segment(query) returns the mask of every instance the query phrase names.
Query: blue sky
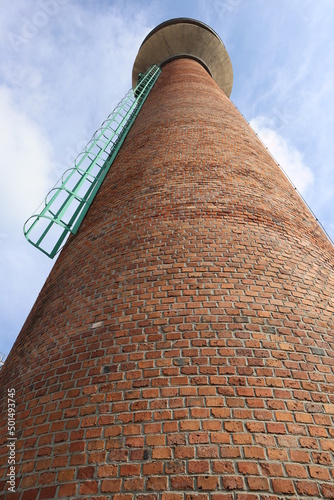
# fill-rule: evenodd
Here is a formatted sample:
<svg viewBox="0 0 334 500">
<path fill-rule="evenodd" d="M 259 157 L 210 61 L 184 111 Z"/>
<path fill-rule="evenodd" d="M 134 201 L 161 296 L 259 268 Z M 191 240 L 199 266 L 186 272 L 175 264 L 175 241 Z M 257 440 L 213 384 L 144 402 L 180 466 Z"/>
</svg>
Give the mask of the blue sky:
<svg viewBox="0 0 334 500">
<path fill-rule="evenodd" d="M 330 236 L 334 239 L 334 175 L 333 152 L 334 108 L 334 2 L 330 0 L 196 0 L 189 1 L 79 0 L 16 0 L 8 3 L 0 19 L 0 111 L 1 181 L 0 272 L 1 281 L 0 304 L 0 352 L 8 354 L 54 262 L 26 242 L 22 230 L 23 223 L 34 211 L 64 171 L 68 168 L 95 131 L 131 86 L 132 65 L 142 40 L 158 24 L 172 17 L 191 17 L 205 22 L 217 32 L 228 50 L 234 70 L 234 81 L 231 99 L 257 132 L 308 203 Z"/>
</svg>

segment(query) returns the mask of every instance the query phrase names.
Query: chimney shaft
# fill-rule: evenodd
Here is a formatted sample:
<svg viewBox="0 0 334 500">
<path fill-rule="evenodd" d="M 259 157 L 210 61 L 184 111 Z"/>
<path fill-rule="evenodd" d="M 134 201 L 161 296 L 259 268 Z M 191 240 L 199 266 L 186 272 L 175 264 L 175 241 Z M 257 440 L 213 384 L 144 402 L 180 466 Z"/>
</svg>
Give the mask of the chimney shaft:
<svg viewBox="0 0 334 500">
<path fill-rule="evenodd" d="M 268 152 L 207 69 L 196 57 L 187 57 L 166 61 L 158 78 L 78 232 L 68 240 L 42 290 L 0 374 L 2 388 L 2 481 L 7 492 L 7 387 L 16 389 L 16 498 L 113 498 L 117 500 L 220 500 L 224 498 L 332 498 L 334 493 L 332 464 L 334 401 L 333 249 L 308 210 Z"/>
</svg>

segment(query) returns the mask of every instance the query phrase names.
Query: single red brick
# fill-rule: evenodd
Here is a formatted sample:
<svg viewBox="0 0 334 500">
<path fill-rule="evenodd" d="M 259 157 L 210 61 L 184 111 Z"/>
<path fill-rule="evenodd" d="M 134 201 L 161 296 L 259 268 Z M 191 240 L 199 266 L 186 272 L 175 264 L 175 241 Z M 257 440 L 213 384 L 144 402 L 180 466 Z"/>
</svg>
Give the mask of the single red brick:
<svg viewBox="0 0 334 500">
<path fill-rule="evenodd" d="M 40 490 L 39 499 L 48 499 L 56 497 L 57 486 L 49 486 L 44 488 L 43 488 Z"/>
<path fill-rule="evenodd" d="M 172 446 L 185 445 L 186 443 L 186 438 L 185 434 L 184 434 L 178 433 L 180 434 L 172 434 L 167 436 L 167 444 Z"/>
<path fill-rule="evenodd" d="M 152 458 L 155 459 L 167 459 L 171 458 L 172 454 L 171 452 L 171 448 L 167 447 L 162 448 L 160 447 L 156 448 L 155 447 L 152 451 Z M 178 450 L 182 450 L 182 447 L 178 448 L 176 449 Z"/>
<path fill-rule="evenodd" d="M 220 448 L 220 453 L 222 458 L 237 458 L 241 456 L 241 452 L 239 447 L 226 446 Z"/>
<path fill-rule="evenodd" d="M 229 418 L 231 414 L 231 410 L 227 408 L 212 408 L 211 411 L 213 417 L 218 418 Z M 210 410 L 204 409 L 202 410 L 197 408 L 192 410 L 193 417 L 194 416 L 198 415 L 199 418 L 204 418 L 209 416 L 207 412 Z"/>
<path fill-rule="evenodd" d="M 183 491 L 188 490 L 193 490 L 194 488 L 194 479 L 190 477 L 180 476 L 173 476 L 175 477 L 171 477 L 171 485 L 172 489 Z"/>
<path fill-rule="evenodd" d="M 329 481 L 331 479 L 330 476 L 328 468 L 325 468 L 320 466 L 312 465 L 311 465 L 307 468 L 309 468 L 309 473 L 311 477 L 317 479 L 325 481 Z"/>
<path fill-rule="evenodd" d="M 68 484 L 64 484 L 60 485 L 58 493 L 58 497 L 62 497 L 75 496 L 77 488 L 77 483 L 66 483 Z"/>
<path fill-rule="evenodd" d="M 301 437 L 299 441 L 300 441 L 300 446 L 304 448 L 318 449 L 319 447 L 317 440 L 313 438 L 305 437 Z"/>
<path fill-rule="evenodd" d="M 321 487 L 321 491 L 324 498 L 334 499 L 334 485 L 332 484 L 322 484 Z"/>
<path fill-rule="evenodd" d="M 136 476 L 140 475 L 140 464 L 135 464 L 131 463 L 133 464 L 124 464 L 120 466 L 120 475 L 123 476 Z"/>
<path fill-rule="evenodd" d="M 250 444 L 248 445 L 252 444 L 253 440 L 251 435 L 248 433 L 242 433 L 238 434 L 233 434 L 232 436 L 232 440 L 234 444 L 243 445 Z"/>
<path fill-rule="evenodd" d="M 197 481 L 197 488 L 200 490 L 206 490 L 211 491 L 216 489 L 218 485 L 218 478 L 214 476 L 198 476 Z"/>
<path fill-rule="evenodd" d="M 144 483 L 144 479 L 140 478 L 135 478 L 131 479 L 124 479 L 123 486 L 124 490 L 127 491 L 135 491 L 137 490 L 142 491 L 143 489 Z"/>
<path fill-rule="evenodd" d="M 330 451 L 334 452 L 334 439 L 320 439 L 320 441 L 321 449 L 324 451 Z M 316 446 L 313 447 L 316 448 Z"/>
<path fill-rule="evenodd" d="M 105 493 L 119 492 L 121 488 L 121 480 L 119 479 L 114 479 L 110 480 L 103 480 L 101 486 L 101 490 L 104 494 Z"/>
<path fill-rule="evenodd" d="M 144 438 L 140 437 L 129 437 L 131 438 L 126 438 L 126 445 L 130 447 L 143 447 L 144 445 Z"/>
<path fill-rule="evenodd" d="M 97 473 L 98 477 L 104 477 L 108 478 L 109 477 L 113 477 L 117 475 L 117 471 L 118 467 L 115 465 L 99 465 Z M 86 467 L 86 468 L 79 470 L 78 475 L 80 471 L 81 475 L 82 473 L 86 474 L 87 473 L 92 475 L 82 477 L 94 477 L 95 467 Z M 79 474 L 78 477 L 80 477 Z"/>
<path fill-rule="evenodd" d="M 166 436 L 162 434 L 157 435 L 151 434 L 153 435 L 148 435 L 146 438 L 146 445 L 149 446 L 158 446 L 165 445 L 166 440 Z"/>
<path fill-rule="evenodd" d="M 70 445 L 70 452 L 80 451 L 84 451 L 85 447 L 85 443 L 83 442 L 72 442 Z"/>
<path fill-rule="evenodd" d="M 293 481 L 285 479 L 272 479 L 273 491 L 276 493 L 288 494 L 292 494 L 296 492 L 295 491 Z"/>
<path fill-rule="evenodd" d="M 221 407 L 225 406 L 225 403 L 224 398 L 220 397 L 207 397 L 206 400 L 207 407 Z"/>
<path fill-rule="evenodd" d="M 88 495 L 93 494 L 98 492 L 98 482 L 96 481 L 87 481 L 83 483 L 81 483 L 79 489 L 79 493 L 83 495 Z"/>
<path fill-rule="evenodd" d="M 97 463 L 97 464 L 105 461 L 106 457 L 106 452 L 104 451 L 100 452 L 90 452 L 88 455 L 88 462 L 91 463 Z"/>
<path fill-rule="evenodd" d="M 308 477 L 308 474 L 306 469 L 304 466 L 296 464 L 285 464 L 285 468 L 287 473 L 289 477 L 306 478 Z"/>
<path fill-rule="evenodd" d="M 319 494 L 319 488 L 317 484 L 313 481 L 297 481 L 296 484 L 296 489 L 299 494 L 305 496 L 313 496 L 317 497 Z"/>
<path fill-rule="evenodd" d="M 83 418 L 81 423 L 81 427 L 88 427 L 95 426 L 97 423 L 97 416 L 93 417 L 87 417 Z"/>
<path fill-rule="evenodd" d="M 214 472 L 220 474 L 224 474 L 229 473 L 227 474 L 232 474 L 234 473 L 234 469 L 233 465 L 231 461 L 226 461 L 220 460 L 218 461 L 214 461 L 212 465 L 213 471 Z"/>
<path fill-rule="evenodd" d="M 268 423 L 266 424 L 267 430 L 267 432 L 275 434 L 286 434 L 286 428 L 284 424 L 276 423 L 272 422 L 274 423 Z"/>
<path fill-rule="evenodd" d="M 198 420 L 186 420 L 180 422 L 180 430 L 183 431 L 195 431 L 199 429 L 200 427 L 200 421 Z"/>
<path fill-rule="evenodd" d="M 197 457 L 200 458 L 218 458 L 218 455 L 219 451 L 217 446 L 216 446 L 210 445 L 212 446 L 199 446 L 197 449 Z"/>
<path fill-rule="evenodd" d="M 279 463 L 273 463 L 268 462 L 260 464 L 263 475 L 270 476 L 279 477 L 284 475 L 283 468 L 281 464 Z"/>
<path fill-rule="evenodd" d="M 245 458 L 252 458 L 259 459 L 263 459 L 265 458 L 264 449 L 260 447 L 250 446 L 246 446 L 244 449 L 244 454 Z"/>
<path fill-rule="evenodd" d="M 247 478 L 247 482 L 250 489 L 251 490 L 255 490 L 268 491 L 270 490 L 269 483 L 268 479 L 259 477 L 248 476 Z"/>
<path fill-rule="evenodd" d="M 309 452 L 298 450 L 290 450 L 291 460 L 295 462 L 305 463 L 309 463 L 311 459 L 310 456 Z"/>
<path fill-rule="evenodd" d="M 29 475 L 23 478 L 20 485 L 21 488 L 25 488 L 37 485 L 38 479 L 38 475 L 36 474 L 32 474 L 34 475 Z"/>
<path fill-rule="evenodd" d="M 212 432 L 211 435 L 211 442 L 214 443 L 222 443 L 229 444 L 230 442 L 230 435 L 228 432 L 224 432 L 220 431 L 222 432 Z"/>
<path fill-rule="evenodd" d="M 224 429 L 228 432 L 242 432 L 243 430 L 243 422 L 239 421 L 232 421 L 228 422 L 224 422 Z"/>
<path fill-rule="evenodd" d="M 284 411 L 275 411 L 275 416 L 277 421 L 293 422 L 293 416 L 290 412 Z"/>
<path fill-rule="evenodd" d="M 158 475 L 162 473 L 163 469 L 163 464 L 160 460 L 159 462 L 154 462 L 144 463 L 143 466 L 143 474 L 146 475 Z"/>
<path fill-rule="evenodd" d="M 265 431 L 265 426 L 263 422 L 248 422 L 245 424 L 248 431 L 252 433 L 256 433 L 259 432 L 264 433 Z"/>
<path fill-rule="evenodd" d="M 44 460 L 39 460 L 36 464 L 36 470 L 38 471 L 48 469 L 50 468 L 52 460 L 50 459 L 42 459 Z"/>
<path fill-rule="evenodd" d="M 238 476 L 223 476 L 222 480 L 224 488 L 228 490 L 243 489 L 244 485 L 243 478 Z"/>
<path fill-rule="evenodd" d="M 251 475 L 259 475 L 258 465 L 256 463 L 252 462 L 240 462 L 237 464 L 239 472 L 248 476 Z"/>
<path fill-rule="evenodd" d="M 30 462 L 23 463 L 20 470 L 21 474 L 24 475 L 26 473 L 33 471 L 34 467 L 35 467 L 35 463 L 34 461 L 30 461 Z"/>
<path fill-rule="evenodd" d="M 194 433 L 191 433 L 189 436 L 189 444 L 206 443 L 210 442 L 209 441 L 209 438 L 208 433 L 198 432 Z"/>
<path fill-rule="evenodd" d="M 154 477 L 150 477 L 147 481 L 147 486 L 146 486 L 148 490 L 159 491 L 165 491 L 167 488 L 167 477 L 161 476 L 152 476 Z"/>
<path fill-rule="evenodd" d="M 56 473 L 54 472 L 48 472 L 44 473 L 41 473 L 38 480 L 39 484 L 49 484 L 55 481 Z"/>
<path fill-rule="evenodd" d="M 331 465 L 332 463 L 332 459 L 330 454 L 325 452 L 320 453 L 312 452 L 312 456 L 314 463 L 322 465 Z"/>
</svg>

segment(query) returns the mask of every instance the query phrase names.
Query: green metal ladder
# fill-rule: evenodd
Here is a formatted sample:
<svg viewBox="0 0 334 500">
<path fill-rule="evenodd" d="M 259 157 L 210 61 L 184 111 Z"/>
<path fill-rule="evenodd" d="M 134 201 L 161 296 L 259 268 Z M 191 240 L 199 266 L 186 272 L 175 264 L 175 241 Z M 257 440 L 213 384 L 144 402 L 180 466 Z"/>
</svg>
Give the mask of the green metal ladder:
<svg viewBox="0 0 334 500">
<path fill-rule="evenodd" d="M 125 138 L 149 93 L 161 72 L 161 68 L 154 64 L 141 76 L 135 89 L 131 89 L 95 133 L 84 149 L 77 157 L 72 168 L 68 169 L 46 197 L 42 205 L 24 224 L 24 235 L 30 243 L 47 255 L 52 258 L 61 250 L 69 233 L 76 234 L 78 229 L 125 139 Z"/>
</svg>

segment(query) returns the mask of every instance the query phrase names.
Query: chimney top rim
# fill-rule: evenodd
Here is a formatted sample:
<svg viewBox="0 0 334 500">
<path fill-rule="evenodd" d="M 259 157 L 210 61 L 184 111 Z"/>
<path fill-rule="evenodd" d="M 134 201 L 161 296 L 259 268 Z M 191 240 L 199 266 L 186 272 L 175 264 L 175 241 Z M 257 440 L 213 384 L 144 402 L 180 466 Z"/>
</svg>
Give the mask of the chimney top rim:
<svg viewBox="0 0 334 500">
<path fill-rule="evenodd" d="M 210 32 L 221 42 L 222 41 L 217 33 L 209 26 L 203 22 L 192 18 L 182 17 L 174 18 L 165 21 L 161 23 L 151 30 L 145 38 L 142 43 L 140 49 L 148 39 L 163 28 L 169 26 L 179 24 L 189 24 L 196 25 L 200 27 L 205 29 Z"/>
<path fill-rule="evenodd" d="M 227 51 L 222 41 L 216 32 L 203 22 L 194 19 L 181 17 L 165 21 L 154 28 L 145 38 L 140 47 L 134 63 L 132 75 L 132 84 L 134 89 L 140 73 L 145 73 L 149 67 L 155 64 L 161 67 L 170 60 L 181 56 L 197 60 L 201 64 L 206 68 L 208 72 L 223 91 L 229 97 L 232 91 L 233 77 L 233 71 L 231 62 Z"/>
</svg>

